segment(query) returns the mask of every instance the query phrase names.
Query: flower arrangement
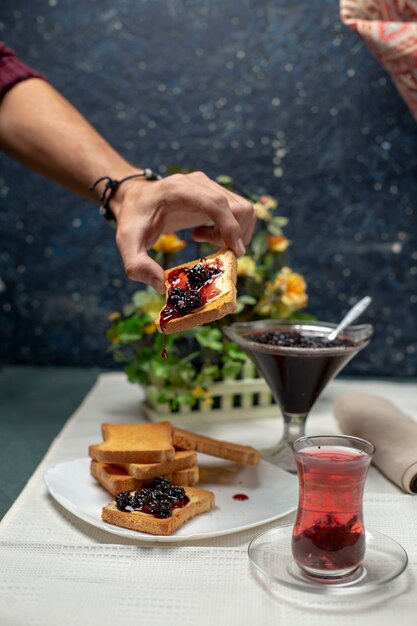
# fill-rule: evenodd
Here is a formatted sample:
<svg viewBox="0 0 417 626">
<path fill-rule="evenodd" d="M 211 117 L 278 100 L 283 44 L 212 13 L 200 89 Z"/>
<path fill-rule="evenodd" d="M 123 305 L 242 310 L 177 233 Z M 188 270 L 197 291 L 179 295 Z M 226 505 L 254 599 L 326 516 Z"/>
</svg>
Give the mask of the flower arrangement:
<svg viewBox="0 0 417 626">
<path fill-rule="evenodd" d="M 258 220 L 258 228 L 244 256 L 238 259 L 237 306 L 236 313 L 224 319 L 165 337 L 167 354 L 165 359 L 161 359 L 162 337 L 157 331 L 154 321 L 164 303 L 164 298 L 150 288 L 136 292 L 131 302 L 125 305 L 122 311 L 110 314 L 111 324 L 107 334 L 113 359 L 124 364 L 129 381 L 142 384 L 149 389 L 150 399 L 157 404 L 168 404 L 173 411 L 182 405 L 192 407 L 198 402 L 201 409 L 209 408 L 213 401 L 210 388 L 215 381 L 240 378 L 247 359 L 245 353 L 235 344 L 229 341 L 222 332 L 222 327 L 235 321 L 246 321 L 268 318 L 305 318 L 311 316 L 300 311 L 308 304 L 306 279 L 285 264 L 285 253 L 291 243 L 282 232 L 288 220 L 275 214 L 278 204 L 276 199 L 268 195 L 256 196 L 245 194 L 252 200 Z M 187 245 L 174 233 L 162 234 L 153 247 L 153 256 L 165 269 L 175 265 L 174 256 Z M 216 180 L 228 189 L 237 190 L 231 177 L 221 176 Z M 201 250 L 202 256 L 214 250 L 205 243 Z"/>
</svg>

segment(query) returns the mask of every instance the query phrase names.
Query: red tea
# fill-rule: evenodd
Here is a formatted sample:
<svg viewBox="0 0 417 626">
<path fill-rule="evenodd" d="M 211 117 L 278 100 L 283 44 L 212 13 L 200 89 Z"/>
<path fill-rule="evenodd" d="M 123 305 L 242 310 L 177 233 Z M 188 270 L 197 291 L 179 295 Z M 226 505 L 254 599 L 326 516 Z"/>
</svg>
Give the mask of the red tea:
<svg viewBox="0 0 417 626">
<path fill-rule="evenodd" d="M 334 576 L 343 575 L 356 569 L 363 559 L 365 551 L 365 531 L 363 523 L 362 503 L 365 480 L 371 456 L 359 449 L 335 445 L 318 446 L 301 449 L 295 453 L 299 477 L 299 503 L 297 517 L 293 532 L 292 545 L 293 556 L 298 565 L 310 573 L 323 576 Z"/>
</svg>

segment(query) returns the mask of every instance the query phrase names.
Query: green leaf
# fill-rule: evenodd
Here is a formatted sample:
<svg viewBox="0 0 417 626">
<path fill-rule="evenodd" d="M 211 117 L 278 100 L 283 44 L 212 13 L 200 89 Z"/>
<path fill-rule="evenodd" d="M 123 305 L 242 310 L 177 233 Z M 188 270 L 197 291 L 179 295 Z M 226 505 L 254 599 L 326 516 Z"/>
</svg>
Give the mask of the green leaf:
<svg viewBox="0 0 417 626">
<path fill-rule="evenodd" d="M 170 174 L 181 173 L 185 174 L 187 173 L 191 173 L 196 170 L 193 168 L 189 167 L 185 167 L 178 165 L 169 165 L 167 168 L 167 173 Z"/>
<path fill-rule="evenodd" d="M 288 223 L 288 218 L 283 216 L 274 216 L 272 222 L 273 220 L 273 223 L 280 227 L 285 227 Z"/>
<path fill-rule="evenodd" d="M 267 236 L 265 230 L 260 230 L 255 235 L 252 240 L 251 245 L 255 259 L 259 258 L 266 252 L 267 248 Z"/>
<path fill-rule="evenodd" d="M 196 400 L 190 393 L 187 394 L 183 393 L 176 396 L 176 400 L 180 405 L 183 404 L 187 405 L 192 406 L 195 404 Z"/>
<path fill-rule="evenodd" d="M 173 390 L 169 389 L 164 389 L 156 392 L 154 391 L 150 391 L 149 394 L 149 398 L 154 402 L 158 404 L 169 404 L 172 400 L 174 396 L 174 394 Z"/>
<path fill-rule="evenodd" d="M 282 235 L 282 231 L 281 227 L 271 222 L 271 223 L 268 224 L 267 229 L 270 234 L 275 236 Z"/>
<path fill-rule="evenodd" d="M 216 177 L 216 182 L 217 182 L 222 185 L 229 185 L 233 183 L 233 178 L 227 175 L 220 175 Z"/>
<path fill-rule="evenodd" d="M 200 354 L 200 351 L 196 351 L 192 353 L 183 358 L 179 361 L 178 366 L 181 367 L 182 365 L 190 362 L 197 358 Z"/>
<path fill-rule="evenodd" d="M 202 368 L 196 378 L 196 383 L 204 387 L 215 381 L 215 380 L 219 378 L 220 372 L 218 365 L 207 365 Z"/>
<path fill-rule="evenodd" d="M 225 188 L 230 191 L 234 191 L 234 184 L 233 180 L 230 176 L 224 175 L 220 175 L 216 177 L 216 182 L 223 186 Z"/>
<path fill-rule="evenodd" d="M 119 337 L 121 334 L 137 334 L 141 335 L 145 326 L 148 322 L 147 317 L 142 315 L 138 315 L 136 316 L 121 320 L 117 322 L 115 327 Z"/>
<path fill-rule="evenodd" d="M 131 303 L 124 305 L 122 311 L 123 309 L 123 316 L 125 317 L 129 317 L 135 313 L 136 311 L 136 307 Z"/>
<path fill-rule="evenodd" d="M 131 363 L 125 367 L 125 372 L 127 376 L 129 381 L 133 383 L 150 384 L 149 380 L 147 375 L 138 364 L 136 360 Z"/>
<path fill-rule="evenodd" d="M 307 312 L 299 311 L 294 311 L 290 314 L 289 319 L 302 320 L 316 320 L 315 316 L 314 316 Z"/>
<path fill-rule="evenodd" d="M 123 344 L 128 344 L 133 342 L 140 341 L 142 337 L 142 334 L 132 333 L 121 333 L 119 334 L 120 342 Z"/>
<path fill-rule="evenodd" d="M 192 383 L 195 377 L 195 370 L 192 368 L 187 370 L 183 369 L 179 370 L 175 369 L 170 372 L 169 383 L 178 388 L 182 388 L 187 387 Z"/>
<path fill-rule="evenodd" d="M 223 378 L 230 378 L 235 379 L 239 375 L 242 370 L 243 364 L 242 362 L 234 361 L 229 361 L 223 366 L 222 371 Z"/>
<path fill-rule="evenodd" d="M 126 352 L 120 349 L 115 348 L 112 352 L 112 358 L 118 363 L 125 363 L 130 361 L 131 359 L 130 355 Z"/>
<path fill-rule="evenodd" d="M 244 352 L 236 343 L 230 342 L 225 347 L 225 356 L 237 360 L 244 362 L 246 361 L 248 357 L 247 356 Z"/>
<path fill-rule="evenodd" d="M 242 295 L 237 298 L 237 306 L 236 313 L 238 314 L 242 312 L 247 305 L 252 306 L 254 306 L 257 302 L 256 298 L 252 296 L 246 295 Z"/>
<path fill-rule="evenodd" d="M 209 326 L 204 326 L 199 334 L 195 335 L 197 340 L 202 346 L 218 352 L 223 349 L 223 338 L 222 334 L 220 330 L 216 328 L 212 328 Z"/>
<path fill-rule="evenodd" d="M 237 301 L 243 303 L 241 304 L 255 305 L 257 302 L 256 298 L 252 297 L 254 296 L 246 295 L 245 294 L 243 295 L 238 297 L 237 300 Z"/>
<path fill-rule="evenodd" d="M 153 289 L 147 288 L 149 289 L 138 291 L 134 294 L 132 299 L 135 306 L 138 310 L 138 313 L 146 316 L 147 320 L 154 319 L 158 312 L 161 308 L 163 304 L 164 300 L 161 295 L 157 294 Z"/>
</svg>

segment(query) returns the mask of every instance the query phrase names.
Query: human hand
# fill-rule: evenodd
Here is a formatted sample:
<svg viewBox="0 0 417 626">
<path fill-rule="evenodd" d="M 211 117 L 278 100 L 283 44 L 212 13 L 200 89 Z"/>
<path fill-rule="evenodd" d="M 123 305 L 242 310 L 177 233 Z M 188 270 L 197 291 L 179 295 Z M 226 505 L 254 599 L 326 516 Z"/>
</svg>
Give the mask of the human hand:
<svg viewBox="0 0 417 626">
<path fill-rule="evenodd" d="M 252 204 L 244 198 L 227 190 L 201 172 L 194 172 L 189 174 L 176 174 L 157 181 L 148 181 L 141 179 L 134 179 L 121 186 L 111 201 L 111 209 L 115 216 L 117 223 L 116 240 L 128 277 L 152 286 L 162 294 L 165 290 L 165 277 L 163 269 L 148 255 L 148 251 L 163 232 L 172 232 L 187 228 L 194 228 L 193 235 L 194 240 L 229 247 L 239 256 L 245 254 L 245 246 L 250 240 L 255 226 L 256 218 Z"/>
</svg>

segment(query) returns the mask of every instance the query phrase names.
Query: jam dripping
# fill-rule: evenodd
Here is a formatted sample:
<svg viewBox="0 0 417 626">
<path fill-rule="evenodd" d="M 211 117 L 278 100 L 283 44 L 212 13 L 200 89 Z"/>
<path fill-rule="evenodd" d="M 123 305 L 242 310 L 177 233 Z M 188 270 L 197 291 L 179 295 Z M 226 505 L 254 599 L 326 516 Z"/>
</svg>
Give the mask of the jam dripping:
<svg viewBox="0 0 417 626">
<path fill-rule="evenodd" d="M 161 352 L 161 357 L 162 359 L 166 359 L 167 358 L 167 354 L 166 343 L 165 335 L 163 335 L 163 340 Z"/>
</svg>

